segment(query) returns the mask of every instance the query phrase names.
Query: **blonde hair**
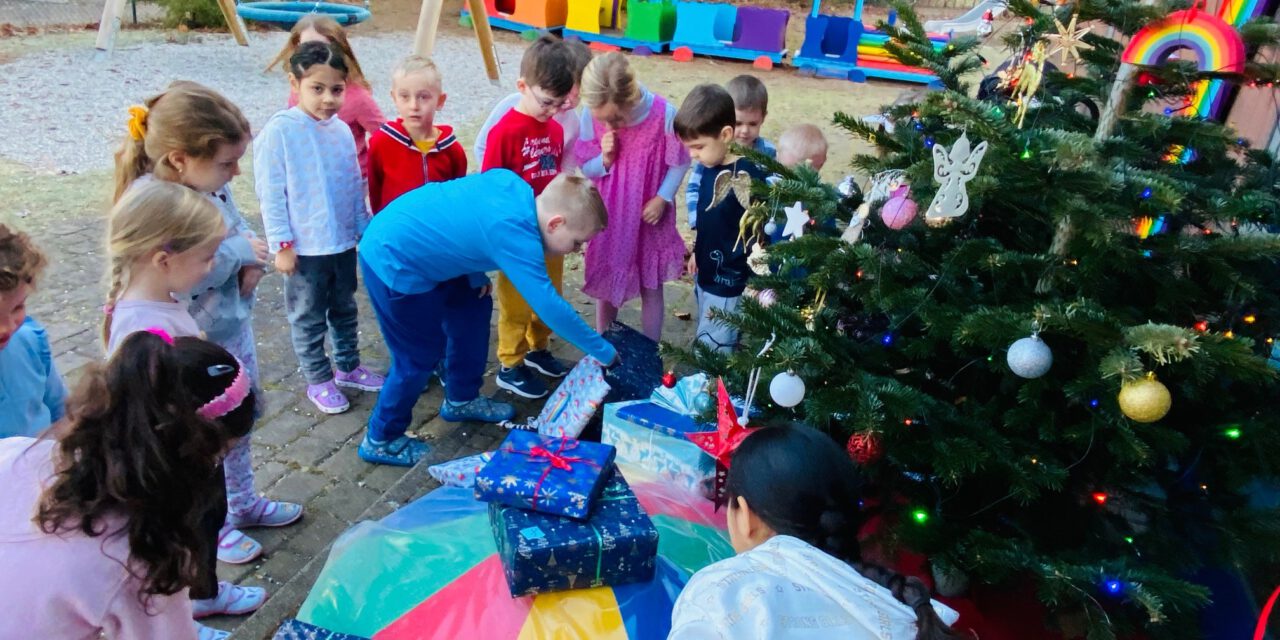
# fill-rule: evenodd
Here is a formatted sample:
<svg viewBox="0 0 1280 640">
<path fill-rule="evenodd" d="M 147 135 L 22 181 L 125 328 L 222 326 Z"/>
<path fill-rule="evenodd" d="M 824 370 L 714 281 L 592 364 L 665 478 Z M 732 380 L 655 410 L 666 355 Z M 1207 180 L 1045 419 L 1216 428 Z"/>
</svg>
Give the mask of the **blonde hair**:
<svg viewBox="0 0 1280 640">
<path fill-rule="evenodd" d="M 538 203 L 563 213 L 571 225 L 575 226 L 580 223 L 592 223 L 597 231 L 605 229 L 608 221 L 607 209 L 597 188 L 591 180 L 580 175 L 572 175 L 568 173 L 561 173 L 552 180 L 538 197 Z"/>
<path fill-rule="evenodd" d="M 625 56 L 618 52 L 612 52 L 592 59 L 583 71 L 580 88 L 581 102 L 591 109 L 595 109 L 610 103 L 629 108 L 639 103 L 642 97 L 642 91 L 634 73 Z"/>
<path fill-rule="evenodd" d="M 359 84 L 366 89 L 372 89 L 355 56 L 344 29 L 337 21 L 327 15 L 311 13 L 298 20 L 290 31 L 290 35 L 283 48 L 269 64 L 264 71 L 271 71 L 276 65 L 282 65 L 285 71 L 289 72 L 289 61 L 300 45 L 302 33 L 310 29 L 314 30 L 338 48 L 342 54 L 348 70 L 347 81 Z"/>
<path fill-rule="evenodd" d="M 438 88 L 442 88 L 442 74 L 438 67 L 430 57 L 414 54 L 401 59 L 392 70 L 392 84 L 398 78 L 415 73 L 424 72 L 431 74 L 435 84 Z"/>
<path fill-rule="evenodd" d="M 238 144 L 250 137 L 250 125 L 240 109 L 220 94 L 199 84 L 188 81 L 175 81 L 164 92 L 148 99 L 143 107 L 130 108 L 129 135 L 115 154 L 115 187 L 113 202 L 119 200 L 137 178 L 150 172 L 163 180 L 178 181 L 177 171 L 168 161 L 168 154 L 177 150 L 196 158 L 212 158 L 224 144 Z"/>
<path fill-rule="evenodd" d="M 130 268 L 138 261 L 160 251 L 179 254 L 212 240 L 223 238 L 225 226 L 218 208 L 205 196 L 179 184 L 162 180 L 150 180 L 129 189 L 117 202 L 109 213 L 107 244 L 107 254 L 110 262 L 109 283 L 102 334 L 104 344 L 109 343 L 111 322 L 116 300 L 129 284 Z"/>
<path fill-rule="evenodd" d="M 783 132 L 778 140 L 777 149 L 778 161 L 785 165 L 794 164 L 827 152 L 828 142 L 822 132 L 816 125 L 806 123 L 792 126 Z"/>
</svg>

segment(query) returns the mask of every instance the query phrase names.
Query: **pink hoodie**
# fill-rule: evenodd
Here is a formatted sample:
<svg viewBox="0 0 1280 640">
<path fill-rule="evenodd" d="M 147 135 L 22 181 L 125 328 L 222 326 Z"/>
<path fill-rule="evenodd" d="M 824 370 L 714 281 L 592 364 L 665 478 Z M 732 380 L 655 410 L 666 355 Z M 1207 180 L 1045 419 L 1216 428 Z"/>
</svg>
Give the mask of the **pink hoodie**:
<svg viewBox="0 0 1280 640">
<path fill-rule="evenodd" d="M 337 115 L 343 121 L 350 127 L 354 138 L 357 154 L 363 177 L 367 182 L 368 174 L 368 136 L 379 129 L 385 118 L 373 97 L 369 89 L 358 83 L 352 82 L 347 84 L 343 103 Z M 288 102 L 289 107 L 297 106 L 299 96 L 291 91 Z"/>
</svg>

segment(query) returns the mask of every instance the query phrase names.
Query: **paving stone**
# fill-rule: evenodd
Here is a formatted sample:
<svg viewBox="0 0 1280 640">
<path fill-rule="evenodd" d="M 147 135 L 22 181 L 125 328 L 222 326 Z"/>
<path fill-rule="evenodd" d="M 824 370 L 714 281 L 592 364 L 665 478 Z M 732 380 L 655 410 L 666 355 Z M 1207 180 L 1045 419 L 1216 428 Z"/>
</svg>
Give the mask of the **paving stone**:
<svg viewBox="0 0 1280 640">
<path fill-rule="evenodd" d="M 329 480 L 319 474 L 298 470 L 292 470 L 273 486 L 271 491 L 273 499 L 305 504 L 322 491 L 328 485 Z"/>
<path fill-rule="evenodd" d="M 311 501 L 309 508 L 313 511 L 324 511 L 348 523 L 355 521 L 368 506 L 378 500 L 382 492 L 366 485 L 362 486 L 354 483 L 343 482 L 332 487 L 323 494 Z"/>
<path fill-rule="evenodd" d="M 275 446 L 283 446 L 293 441 L 307 432 L 316 422 L 314 418 L 306 414 L 291 410 L 279 413 L 275 418 L 265 422 L 261 421 L 256 425 L 252 435 L 254 447 L 260 444 Z"/>
<path fill-rule="evenodd" d="M 343 414 L 323 418 L 310 430 L 310 435 L 318 438 L 336 443 L 342 443 L 353 436 L 359 434 L 363 437 L 363 431 L 368 420 L 366 412 L 360 411 L 350 411 Z"/>
<path fill-rule="evenodd" d="M 339 447 L 340 443 L 306 434 L 301 436 L 285 446 L 275 457 L 286 464 L 294 463 L 303 468 L 314 467 L 329 456 Z"/>
</svg>

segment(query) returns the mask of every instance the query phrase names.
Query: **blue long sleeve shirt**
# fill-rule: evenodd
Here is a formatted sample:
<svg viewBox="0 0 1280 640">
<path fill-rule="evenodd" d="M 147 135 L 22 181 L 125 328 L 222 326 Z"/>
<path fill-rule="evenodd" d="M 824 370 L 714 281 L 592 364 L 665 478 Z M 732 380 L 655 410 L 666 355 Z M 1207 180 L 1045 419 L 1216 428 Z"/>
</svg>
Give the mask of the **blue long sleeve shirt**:
<svg viewBox="0 0 1280 640">
<path fill-rule="evenodd" d="M 556 290 L 546 272 L 543 243 L 532 188 L 516 174 L 503 168 L 450 181 L 426 184 L 397 198 L 372 219 L 358 247 L 361 258 L 386 286 L 396 292 L 412 295 L 429 291 L 439 284 L 466 275 L 474 288 L 488 283 L 486 272 L 496 270 L 504 272 L 540 319 L 557 334 L 589 355 L 605 363 L 614 361 L 615 348 L 589 327 Z"/>
<path fill-rule="evenodd" d="M 0 439 L 15 436 L 35 436 L 64 416 L 67 390 L 54 364 L 49 341 L 44 329 L 33 317 L 28 317 L 0 351 Z"/>
</svg>

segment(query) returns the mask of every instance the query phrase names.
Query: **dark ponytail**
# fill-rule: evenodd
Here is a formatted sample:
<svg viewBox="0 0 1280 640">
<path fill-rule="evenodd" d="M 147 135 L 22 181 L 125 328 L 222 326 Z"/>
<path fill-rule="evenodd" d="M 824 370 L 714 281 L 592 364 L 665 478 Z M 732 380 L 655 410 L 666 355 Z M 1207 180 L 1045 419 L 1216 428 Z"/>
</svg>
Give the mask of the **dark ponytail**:
<svg viewBox="0 0 1280 640">
<path fill-rule="evenodd" d="M 289 72 L 296 78 L 300 80 L 305 77 L 310 68 L 319 65 L 326 65 L 342 73 L 345 78 L 349 72 L 345 57 L 341 51 L 335 44 L 315 41 L 302 43 L 289 59 Z"/>
<path fill-rule="evenodd" d="M 734 453 L 726 484 L 726 490 L 732 505 L 736 497 L 743 497 L 753 512 L 776 533 L 795 537 L 851 565 L 865 577 L 888 589 L 895 598 L 913 610 L 917 619 L 917 640 L 943 640 L 962 636 L 948 627 L 933 609 L 928 588 L 917 578 L 904 576 L 881 567 L 862 563 L 857 534 L 863 521 L 857 504 L 861 491 L 861 478 L 851 460 L 828 436 L 806 426 L 766 427 L 748 436 Z"/>
</svg>

